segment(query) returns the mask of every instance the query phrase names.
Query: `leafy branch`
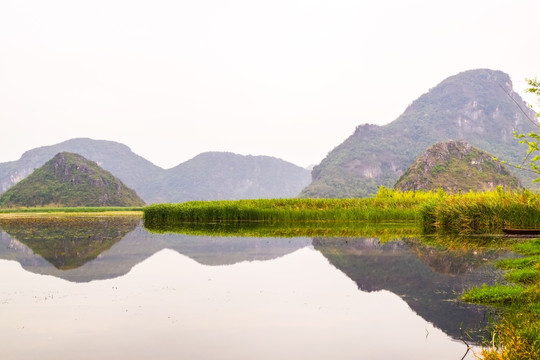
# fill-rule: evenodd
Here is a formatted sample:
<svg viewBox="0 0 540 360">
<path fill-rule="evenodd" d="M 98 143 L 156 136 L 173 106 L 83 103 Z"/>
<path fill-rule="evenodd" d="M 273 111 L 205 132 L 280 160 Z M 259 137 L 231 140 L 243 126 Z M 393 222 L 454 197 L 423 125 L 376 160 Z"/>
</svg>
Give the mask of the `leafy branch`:
<svg viewBox="0 0 540 360">
<path fill-rule="evenodd" d="M 540 175 L 540 165 L 538 165 L 538 161 L 540 161 L 540 155 L 536 155 L 540 150 L 538 144 L 540 140 L 540 134 L 535 131 L 532 131 L 527 134 L 519 134 L 514 131 L 514 137 L 519 140 L 519 144 L 527 144 L 528 148 L 525 157 L 520 165 L 516 165 L 494 158 L 494 161 L 499 161 L 500 163 L 508 165 L 518 169 L 529 171 L 534 173 Z M 540 105 L 540 81 L 536 78 L 532 79 L 525 79 L 529 87 L 524 90 L 527 92 L 536 95 L 538 98 L 538 102 Z M 539 121 L 530 118 L 521 108 L 516 102 L 518 106 L 535 127 L 540 127 Z M 533 182 L 540 182 L 540 176 L 538 176 Z M 535 113 L 536 117 L 540 117 L 540 113 Z M 528 168 L 522 167 L 527 163 Z M 532 104 L 528 106 L 532 109 Z M 508 93 L 506 94 L 512 98 L 515 101 Z"/>
</svg>

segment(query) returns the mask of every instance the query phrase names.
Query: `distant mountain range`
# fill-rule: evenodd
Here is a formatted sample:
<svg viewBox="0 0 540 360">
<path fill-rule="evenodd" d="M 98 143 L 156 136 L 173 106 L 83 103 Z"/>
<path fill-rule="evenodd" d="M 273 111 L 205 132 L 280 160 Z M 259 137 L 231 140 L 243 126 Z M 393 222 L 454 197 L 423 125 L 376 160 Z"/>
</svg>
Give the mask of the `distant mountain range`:
<svg viewBox="0 0 540 360">
<path fill-rule="evenodd" d="M 154 202 L 179 202 L 189 200 L 251 199 L 252 198 L 287 198 L 296 197 L 300 192 L 310 182 L 310 171 L 283 160 L 267 156 L 246 156 L 224 152 L 207 152 L 199 155 L 169 170 L 147 190 L 146 195 Z"/>
<path fill-rule="evenodd" d="M 118 206 L 127 207 L 144 205 L 144 201 L 138 197 L 136 193 L 107 171 L 98 166 L 95 162 L 88 160 L 82 156 L 74 153 L 63 152 L 58 154 L 24 179 L 0 195 L 0 207 L 25 207 L 48 206 L 78 207 L 83 206 Z"/>
<path fill-rule="evenodd" d="M 358 126 L 352 135 L 329 153 L 311 172 L 311 178 L 308 170 L 276 158 L 264 156 L 246 156 L 220 152 L 204 153 L 171 169 L 166 170 L 133 153 L 127 146 L 111 141 L 84 139 L 73 139 L 54 145 L 37 148 L 26 152 L 19 160 L 0 164 L 0 194 L 27 176 L 58 153 L 65 151 L 79 154 L 103 167 L 135 191 L 146 203 L 249 198 L 332 197 L 364 197 L 376 193 L 378 186 L 392 187 L 419 155 L 435 143 L 451 140 L 465 140 L 473 146 L 515 164 L 520 164 L 527 151 L 513 136 L 514 131 L 522 133 L 538 130 L 535 114 L 513 90 L 510 76 L 500 71 L 479 69 L 466 71 L 446 79 L 413 102 L 395 121 L 383 126 L 367 124 Z M 531 181 L 536 177 L 533 173 L 511 169 L 512 173 L 518 177 L 524 187 L 537 189 L 539 185 Z"/>
<path fill-rule="evenodd" d="M 500 159 L 519 164 L 525 156 L 527 149 L 514 138 L 513 132 L 524 133 L 537 130 L 535 114 L 513 90 L 510 77 L 503 72 L 485 69 L 467 71 L 448 78 L 413 102 L 395 121 L 383 126 L 366 124 L 358 126 L 352 135 L 329 153 L 326 157 L 312 172 L 312 183 L 301 192 L 301 197 L 364 197 L 376 193 L 378 186 L 392 187 L 411 164 L 415 158 L 433 144 L 448 140 L 464 140 L 476 147 L 492 154 Z M 538 185 L 531 183 L 535 175 L 524 171 L 512 172 L 518 176 L 525 187 L 534 188 Z"/>
<path fill-rule="evenodd" d="M 19 160 L 0 164 L 0 194 L 31 174 L 36 169 L 40 167 L 60 152 L 69 152 L 78 154 L 94 162 L 117 177 L 125 184 L 136 191 L 139 196 L 147 203 L 164 202 L 179 202 L 193 200 L 207 200 L 253 198 L 287 198 L 297 196 L 302 189 L 309 184 L 311 174 L 308 170 L 277 158 L 265 156 L 246 156 L 222 152 L 214 152 L 204 153 L 171 169 L 165 170 L 134 153 L 126 146 L 116 142 L 83 138 L 76 138 L 54 145 L 37 148 L 25 152 Z"/>
</svg>

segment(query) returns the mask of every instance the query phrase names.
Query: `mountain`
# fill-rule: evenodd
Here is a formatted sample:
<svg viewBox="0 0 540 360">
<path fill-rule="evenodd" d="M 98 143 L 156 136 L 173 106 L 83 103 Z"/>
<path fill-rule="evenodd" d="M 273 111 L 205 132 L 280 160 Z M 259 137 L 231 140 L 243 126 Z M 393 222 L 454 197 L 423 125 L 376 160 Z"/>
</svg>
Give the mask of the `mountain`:
<svg viewBox="0 0 540 360">
<path fill-rule="evenodd" d="M 498 186 L 515 189 L 521 188 L 519 180 L 508 171 L 504 165 L 493 160 L 493 156 L 463 141 L 455 141 L 451 140 L 433 145 L 413 161 L 413 163 L 400 178 L 394 188 L 404 191 L 413 190 L 435 190 L 442 188 L 449 193 L 455 193 L 461 190 L 466 191 L 472 190 L 476 191 L 491 190 Z"/>
<path fill-rule="evenodd" d="M 312 172 L 312 183 L 302 191 L 300 197 L 364 197 L 376 193 L 378 186 L 392 187 L 417 156 L 433 144 L 451 139 L 465 141 L 504 160 L 519 164 L 526 153 L 526 149 L 513 137 L 513 132 L 523 133 L 538 130 L 534 113 L 512 89 L 512 83 L 509 76 L 503 72 L 486 69 L 480 69 L 463 72 L 448 78 L 413 102 L 395 121 L 383 126 L 367 124 L 358 126 L 353 134 L 329 153 L 326 157 Z M 532 181 L 533 175 L 526 172 L 516 173 L 525 187 L 533 187 Z"/>
<path fill-rule="evenodd" d="M 0 207 L 62 206 L 72 207 L 79 206 L 141 206 L 145 203 L 138 197 L 136 193 L 107 171 L 101 168 L 94 162 L 88 160 L 77 154 L 64 152 L 59 154 L 0 196 Z"/>
<path fill-rule="evenodd" d="M 154 193 L 150 192 L 150 198 L 157 202 L 180 202 L 194 200 L 248 199 L 255 198 L 281 198 L 296 197 L 300 192 L 310 181 L 309 171 L 300 167 L 277 158 L 266 156 L 247 156 L 224 152 L 205 152 L 171 169 L 167 170 L 166 175 L 154 187 Z"/>
<path fill-rule="evenodd" d="M 29 175 L 59 152 L 77 153 L 92 161 L 111 173 L 135 191 L 146 203 L 167 202 L 194 200 L 256 198 L 274 198 L 295 197 L 310 183 L 310 171 L 279 159 L 266 156 L 246 156 L 223 152 L 203 153 L 188 161 L 168 170 L 163 169 L 134 153 L 125 145 L 110 141 L 81 138 L 70 140 L 54 145 L 37 148 L 25 152 L 19 160 L 0 164 L 0 194 Z"/>
<path fill-rule="evenodd" d="M 152 187 L 150 179 L 158 178 L 164 174 L 164 170 L 132 152 L 128 146 L 116 142 L 83 138 L 77 138 L 53 145 L 36 148 L 25 152 L 19 160 L 0 164 L 0 194 L 32 173 L 35 169 L 40 167 L 60 152 L 66 152 L 75 153 L 95 162 L 101 167 L 113 174 L 129 187 L 136 190 L 139 195 L 148 202 L 147 193 Z"/>
</svg>

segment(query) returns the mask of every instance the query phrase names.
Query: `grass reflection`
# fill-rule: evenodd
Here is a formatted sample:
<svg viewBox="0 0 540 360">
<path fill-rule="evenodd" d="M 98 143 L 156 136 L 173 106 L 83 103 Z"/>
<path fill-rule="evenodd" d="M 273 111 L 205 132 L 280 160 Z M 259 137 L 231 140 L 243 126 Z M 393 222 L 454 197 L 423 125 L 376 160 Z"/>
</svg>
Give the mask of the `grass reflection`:
<svg viewBox="0 0 540 360">
<path fill-rule="evenodd" d="M 250 222 L 246 223 L 232 222 L 216 222 L 214 223 L 187 223 L 152 226 L 144 225 L 148 230 L 155 233 L 175 233 L 188 235 L 211 236 L 270 237 L 375 237 L 383 241 L 416 237 L 420 235 L 420 229 L 413 223 L 379 223 L 357 222 L 280 222 L 276 223 L 262 222 Z"/>
</svg>

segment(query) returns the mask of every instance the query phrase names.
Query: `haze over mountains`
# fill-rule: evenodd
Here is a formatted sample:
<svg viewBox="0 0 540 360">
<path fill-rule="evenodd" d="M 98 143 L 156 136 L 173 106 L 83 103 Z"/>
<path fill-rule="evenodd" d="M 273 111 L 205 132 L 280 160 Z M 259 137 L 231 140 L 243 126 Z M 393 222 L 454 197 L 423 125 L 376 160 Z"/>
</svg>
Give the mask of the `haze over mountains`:
<svg viewBox="0 0 540 360">
<path fill-rule="evenodd" d="M 311 184 L 308 170 L 279 159 L 267 156 L 247 156 L 218 152 L 203 153 L 171 169 L 166 170 L 133 153 L 127 146 L 115 142 L 80 138 L 27 151 L 19 160 L 0 164 L 0 193 L 5 191 L 60 152 L 65 151 L 79 154 L 103 167 L 135 191 L 146 203 L 251 198 L 316 197 L 364 197 L 376 193 L 378 186 L 392 187 L 417 157 L 435 143 L 451 140 L 463 140 L 475 147 L 514 164 L 520 164 L 527 151 L 513 136 L 514 131 L 522 133 L 538 130 L 534 113 L 513 89 L 510 77 L 501 71 L 478 69 L 463 72 L 446 79 L 413 102 L 395 121 L 383 126 L 367 124 L 359 125 L 351 136 L 331 151 L 311 173 Z M 528 172 L 512 170 L 525 188 L 537 188 L 531 181 L 536 176 Z"/>
<path fill-rule="evenodd" d="M 513 90 L 510 77 L 503 72 L 486 69 L 466 71 L 448 78 L 414 101 L 395 121 L 383 126 L 366 124 L 358 126 L 351 136 L 331 151 L 321 163 L 312 170 L 313 182 L 301 192 L 303 197 L 363 197 L 376 193 L 378 186 L 392 187 L 414 160 L 418 156 L 430 146 L 436 143 L 449 140 L 465 140 L 473 146 L 515 164 L 520 164 L 527 151 L 513 136 L 513 132 L 524 133 L 538 130 L 534 113 Z M 531 180 L 534 176 L 526 171 L 515 172 L 525 187 L 533 187 Z"/>
<path fill-rule="evenodd" d="M 296 196 L 310 181 L 310 171 L 283 160 L 267 156 L 246 156 L 229 153 L 214 152 L 204 153 L 171 169 L 163 169 L 134 153 L 125 145 L 116 142 L 83 138 L 69 140 L 58 144 L 33 149 L 24 153 L 19 160 L 0 164 L 0 194 L 31 174 L 34 170 L 40 167 L 60 152 L 69 152 L 78 154 L 94 162 L 117 177 L 125 184 L 136 191 L 139 196 L 147 203 L 164 202 L 179 202 L 193 200 L 205 200 L 255 198 L 283 198 Z"/>
</svg>

